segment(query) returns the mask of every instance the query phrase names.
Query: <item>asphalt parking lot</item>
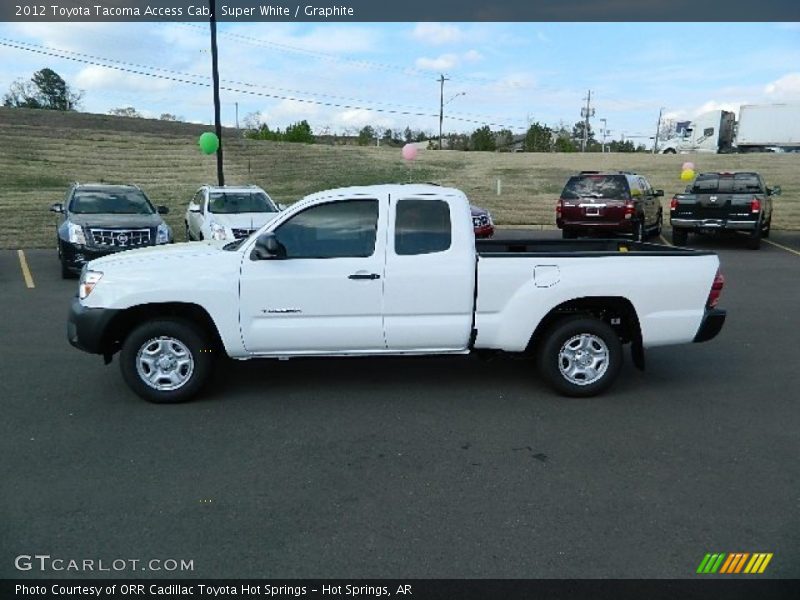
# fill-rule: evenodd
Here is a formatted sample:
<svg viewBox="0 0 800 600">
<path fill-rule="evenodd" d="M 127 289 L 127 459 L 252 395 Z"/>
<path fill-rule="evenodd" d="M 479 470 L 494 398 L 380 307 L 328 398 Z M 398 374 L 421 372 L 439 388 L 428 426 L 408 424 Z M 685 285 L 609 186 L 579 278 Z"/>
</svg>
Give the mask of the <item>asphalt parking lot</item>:
<svg viewBox="0 0 800 600">
<path fill-rule="evenodd" d="M 304 360 L 220 364 L 211 389 L 196 402 L 168 407 L 140 401 L 123 383 L 117 366 L 70 348 L 65 337 L 65 315 L 77 282 L 61 280 L 54 249 L 24 251 L 31 278 L 26 285 L 17 251 L 0 250 L 0 297 L 3 306 L 0 450 L 0 577 L 43 577 L 75 574 L 15 570 L 14 556 L 39 553 L 67 559 L 193 559 L 192 573 L 122 572 L 123 576 L 372 578 L 691 577 L 706 552 L 771 552 L 775 555 L 763 577 L 800 577 L 800 364 L 798 304 L 800 297 L 800 233 L 775 232 L 757 253 L 734 239 L 692 239 L 693 246 L 718 250 L 727 281 L 720 305 L 730 312 L 721 335 L 709 343 L 649 350 L 645 374 L 626 364 L 618 384 L 606 395 L 591 399 L 564 399 L 547 389 L 526 360 L 465 358 Z"/>
</svg>

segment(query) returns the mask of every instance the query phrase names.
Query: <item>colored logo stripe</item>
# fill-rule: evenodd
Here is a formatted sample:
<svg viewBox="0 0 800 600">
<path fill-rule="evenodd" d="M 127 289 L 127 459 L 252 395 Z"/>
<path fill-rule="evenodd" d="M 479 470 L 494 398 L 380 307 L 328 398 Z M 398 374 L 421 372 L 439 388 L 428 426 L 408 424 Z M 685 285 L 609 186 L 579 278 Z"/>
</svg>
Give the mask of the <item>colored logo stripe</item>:
<svg viewBox="0 0 800 600">
<path fill-rule="evenodd" d="M 737 574 L 741 573 L 752 574 L 760 574 L 764 572 L 767 566 L 773 557 L 773 553 L 707 553 L 702 560 L 696 571 L 699 574 Z"/>
</svg>

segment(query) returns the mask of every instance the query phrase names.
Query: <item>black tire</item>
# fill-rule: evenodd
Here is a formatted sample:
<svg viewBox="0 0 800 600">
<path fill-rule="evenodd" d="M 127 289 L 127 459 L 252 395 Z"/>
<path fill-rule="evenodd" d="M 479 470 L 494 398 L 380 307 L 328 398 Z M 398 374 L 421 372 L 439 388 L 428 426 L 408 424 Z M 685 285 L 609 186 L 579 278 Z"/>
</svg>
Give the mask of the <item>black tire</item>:
<svg viewBox="0 0 800 600">
<path fill-rule="evenodd" d="M 566 317 L 555 323 L 546 331 L 538 348 L 539 369 L 542 375 L 557 392 L 570 397 L 590 397 L 601 393 L 610 387 L 618 377 L 622 364 L 622 345 L 616 332 L 606 323 L 596 318 L 585 316 Z M 585 341 L 590 342 L 586 349 L 594 348 L 600 355 L 605 354 L 605 362 L 595 356 L 595 368 L 603 372 L 590 382 L 580 383 L 581 373 L 576 373 L 571 378 L 563 372 L 569 368 L 569 359 L 561 356 L 562 351 L 569 351 L 568 346 Z M 605 347 L 598 344 L 598 339 Z"/>
<path fill-rule="evenodd" d="M 573 230 L 569 230 L 566 229 L 562 230 L 562 239 L 576 239 L 578 236 L 577 232 Z"/>
<path fill-rule="evenodd" d="M 190 233 L 188 223 L 186 223 L 185 226 L 185 240 L 188 242 L 193 241 L 192 237 Z"/>
<path fill-rule="evenodd" d="M 763 228 L 762 234 L 762 238 L 767 239 L 768 239 L 770 235 L 771 225 L 771 218 L 764 229 Z"/>
<path fill-rule="evenodd" d="M 663 228 L 663 213 L 661 209 L 659 211 L 655 228 L 652 233 L 653 237 L 657 237 L 657 236 L 661 235 Z"/>
<path fill-rule="evenodd" d="M 61 271 L 61 275 L 62 279 L 74 279 L 78 276 L 71 271 L 70 271 L 67 266 L 63 259 L 61 259 L 60 262 Z"/>
<path fill-rule="evenodd" d="M 663 154 L 676 154 L 676 153 L 675 149 L 670 148 L 663 150 Z"/>
<path fill-rule="evenodd" d="M 683 246 L 687 245 L 688 241 L 688 231 L 681 229 L 677 228 L 673 228 L 672 233 L 672 244 L 675 246 Z"/>
<path fill-rule="evenodd" d="M 131 331 L 124 341 L 120 355 L 120 366 L 122 375 L 129 387 L 141 397 L 151 402 L 160 404 L 177 403 L 189 400 L 199 392 L 212 371 L 215 356 L 215 352 L 202 331 L 190 322 L 178 319 L 163 318 L 145 322 Z M 166 355 L 166 359 L 188 355 L 192 363 L 191 369 L 187 366 L 173 366 L 168 372 L 176 372 L 178 377 L 185 380 L 175 389 L 158 389 L 144 381 L 137 368 L 140 353 L 149 344 L 155 349 L 159 343 L 169 346 L 160 356 Z M 174 341 L 183 346 L 181 349 Z"/>
<path fill-rule="evenodd" d="M 633 230 L 632 237 L 633 241 L 637 242 L 641 242 L 645 241 L 646 233 L 644 221 L 644 217 L 641 218 L 633 223 Z"/>
<path fill-rule="evenodd" d="M 756 227 L 747 239 L 746 245 L 748 249 L 755 250 L 760 249 L 763 230 L 761 222 L 759 222 Z"/>
</svg>

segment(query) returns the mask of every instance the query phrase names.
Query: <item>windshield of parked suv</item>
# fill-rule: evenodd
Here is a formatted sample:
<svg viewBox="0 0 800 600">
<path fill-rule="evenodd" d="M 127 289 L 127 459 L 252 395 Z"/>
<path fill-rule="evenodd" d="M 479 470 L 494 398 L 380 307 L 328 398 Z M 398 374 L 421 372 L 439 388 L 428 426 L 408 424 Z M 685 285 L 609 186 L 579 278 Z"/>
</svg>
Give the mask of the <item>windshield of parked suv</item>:
<svg viewBox="0 0 800 600">
<path fill-rule="evenodd" d="M 278 212 L 278 209 L 269 197 L 264 192 L 255 192 L 245 191 L 243 192 L 211 192 L 209 198 L 208 210 L 213 213 L 224 214 L 249 213 L 261 213 Z"/>
<path fill-rule="evenodd" d="M 705 194 L 710 193 L 748 193 L 752 192 L 756 193 L 763 192 L 760 181 L 757 174 L 752 173 L 719 174 L 717 173 L 708 173 L 698 175 L 691 189 L 691 193 Z"/>
<path fill-rule="evenodd" d="M 629 199 L 629 190 L 626 178 L 622 175 L 581 175 L 571 177 L 568 181 L 561 195 L 562 198 L 569 199 L 592 198 L 625 199 Z"/>
<path fill-rule="evenodd" d="M 154 214 L 156 211 L 142 191 L 133 189 L 107 190 L 76 190 L 73 194 L 69 209 L 71 213 L 82 214 L 134 214 L 147 215 Z"/>
</svg>

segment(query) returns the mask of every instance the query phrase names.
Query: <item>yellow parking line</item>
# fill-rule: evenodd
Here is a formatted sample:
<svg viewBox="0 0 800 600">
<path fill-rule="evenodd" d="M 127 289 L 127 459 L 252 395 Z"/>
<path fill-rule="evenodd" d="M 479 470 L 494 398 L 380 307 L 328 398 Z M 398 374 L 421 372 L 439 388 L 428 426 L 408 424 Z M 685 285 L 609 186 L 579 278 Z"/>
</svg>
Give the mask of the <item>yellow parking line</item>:
<svg viewBox="0 0 800 600">
<path fill-rule="evenodd" d="M 19 249 L 18 254 L 23 277 L 25 281 L 26 286 L 30 289 L 35 288 L 34 281 L 30 270 L 23 250 Z"/>
<path fill-rule="evenodd" d="M 793 249 L 778 243 L 772 241 L 767 239 L 762 239 L 762 241 L 784 250 L 793 254 L 800 256 L 800 251 Z"/>
<path fill-rule="evenodd" d="M 659 234 L 659 238 L 661 239 L 663 243 L 669 246 L 673 245 L 665 238 L 663 234 Z"/>
</svg>

